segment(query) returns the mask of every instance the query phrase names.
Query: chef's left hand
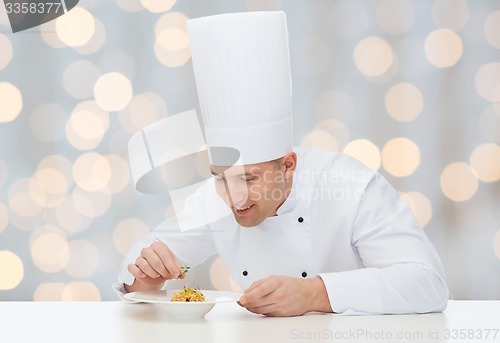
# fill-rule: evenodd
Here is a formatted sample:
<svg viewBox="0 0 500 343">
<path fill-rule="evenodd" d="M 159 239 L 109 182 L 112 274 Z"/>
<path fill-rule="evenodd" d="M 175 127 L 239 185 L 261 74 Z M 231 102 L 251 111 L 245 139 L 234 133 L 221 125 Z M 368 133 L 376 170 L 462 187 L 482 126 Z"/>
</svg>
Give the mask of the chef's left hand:
<svg viewBox="0 0 500 343">
<path fill-rule="evenodd" d="M 325 286 L 321 278 L 303 279 L 281 276 L 271 276 L 264 279 L 254 282 L 244 293 L 238 302 L 242 307 L 247 308 L 250 312 L 272 316 L 298 316 L 310 311 L 333 312 L 329 302 Z"/>
</svg>

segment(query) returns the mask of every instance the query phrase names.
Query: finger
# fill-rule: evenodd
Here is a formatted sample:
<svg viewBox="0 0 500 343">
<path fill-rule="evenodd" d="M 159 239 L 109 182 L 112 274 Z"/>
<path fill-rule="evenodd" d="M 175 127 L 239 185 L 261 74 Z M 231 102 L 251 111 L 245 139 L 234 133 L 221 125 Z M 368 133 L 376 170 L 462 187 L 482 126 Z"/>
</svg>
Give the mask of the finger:
<svg viewBox="0 0 500 343">
<path fill-rule="evenodd" d="M 136 261 L 137 266 L 143 273 L 152 278 L 156 278 L 160 277 L 160 275 L 157 271 L 153 269 L 147 260 L 143 257 L 139 257 Z"/>
<path fill-rule="evenodd" d="M 244 295 L 239 300 L 245 305 L 255 306 L 259 306 L 264 305 L 265 298 L 270 296 L 274 292 L 277 290 L 277 285 L 273 282 L 263 282 L 258 286 L 244 293 Z M 271 303 L 268 298 L 266 303 Z"/>
<path fill-rule="evenodd" d="M 249 288 L 248 288 L 243 292 L 245 293 L 249 292 L 263 284 L 263 283 L 268 281 L 268 278 L 264 278 L 266 279 L 261 279 L 252 283 Z"/>
<path fill-rule="evenodd" d="M 161 276 L 165 278 L 169 277 L 169 273 L 160 257 L 158 255 L 153 249 L 144 249 L 142 253 L 141 252 L 141 257 L 145 259 L 149 264 L 153 270 Z"/>
<path fill-rule="evenodd" d="M 164 277 L 177 279 L 178 274 L 182 276 L 179 278 L 183 278 L 184 274 L 183 270 L 175 255 L 173 253 L 167 246 L 160 242 L 156 242 L 151 245 L 151 247 L 157 256 L 158 256 L 161 261 L 164 268 L 167 273 Z"/>
<path fill-rule="evenodd" d="M 142 272 L 137 265 L 133 264 L 129 264 L 127 270 L 136 278 L 141 278 L 141 279 L 146 277 L 147 275 Z"/>
</svg>

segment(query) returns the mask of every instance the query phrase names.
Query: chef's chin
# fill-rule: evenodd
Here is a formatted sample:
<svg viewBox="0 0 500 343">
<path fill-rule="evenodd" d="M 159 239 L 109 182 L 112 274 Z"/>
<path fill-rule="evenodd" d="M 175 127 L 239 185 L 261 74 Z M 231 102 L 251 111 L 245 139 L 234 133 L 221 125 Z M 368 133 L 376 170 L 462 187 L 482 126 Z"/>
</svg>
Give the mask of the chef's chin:
<svg viewBox="0 0 500 343">
<path fill-rule="evenodd" d="M 252 228 L 257 226 L 262 223 L 263 220 L 261 220 L 255 217 L 251 217 L 249 216 L 247 217 L 239 216 L 236 214 L 234 214 L 235 219 L 240 226 L 247 228 Z"/>
</svg>

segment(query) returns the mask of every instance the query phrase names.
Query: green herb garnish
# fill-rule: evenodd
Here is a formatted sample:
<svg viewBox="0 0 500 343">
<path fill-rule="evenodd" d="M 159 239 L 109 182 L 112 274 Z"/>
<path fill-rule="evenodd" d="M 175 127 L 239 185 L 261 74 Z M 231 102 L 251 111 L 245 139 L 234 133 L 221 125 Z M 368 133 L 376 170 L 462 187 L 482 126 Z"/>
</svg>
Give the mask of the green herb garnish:
<svg viewBox="0 0 500 343">
<path fill-rule="evenodd" d="M 181 278 L 183 274 L 185 274 L 189 271 L 190 267 L 191 266 L 184 266 L 180 267 L 182 268 L 182 273 L 180 273 L 177 277 L 177 278 Z"/>
</svg>

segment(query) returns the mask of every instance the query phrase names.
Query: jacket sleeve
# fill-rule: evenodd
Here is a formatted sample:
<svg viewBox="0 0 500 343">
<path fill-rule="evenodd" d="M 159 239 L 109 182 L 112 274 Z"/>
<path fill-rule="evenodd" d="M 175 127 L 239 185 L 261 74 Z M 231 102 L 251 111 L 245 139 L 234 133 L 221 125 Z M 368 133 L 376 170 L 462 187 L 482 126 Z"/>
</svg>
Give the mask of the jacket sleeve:
<svg viewBox="0 0 500 343">
<path fill-rule="evenodd" d="M 183 212 L 164 221 L 159 225 L 146 237 L 132 246 L 127 253 L 122 263 L 119 276 L 119 282 L 114 284 L 113 287 L 119 296 L 123 299 L 124 289 L 124 284 L 131 285 L 135 278 L 129 273 L 127 268 L 129 264 L 134 263 L 140 255 L 142 249 L 149 246 L 155 242 L 162 242 L 172 251 L 182 265 L 196 266 L 217 252 L 213 243 L 208 221 L 206 215 L 205 192 L 203 189 L 189 197 Z M 180 228 L 189 228 L 189 230 L 184 230 Z"/>
<path fill-rule="evenodd" d="M 326 287 L 331 306 L 336 313 L 353 314 L 369 313 L 374 314 L 394 314 L 440 312 L 446 308 L 449 293 L 442 265 L 436 252 L 408 206 L 386 180 L 380 174 L 375 174 L 367 185 L 363 196 L 358 205 L 352 228 L 352 245 L 357 251 L 364 267 L 357 270 L 320 274 Z"/>
</svg>

